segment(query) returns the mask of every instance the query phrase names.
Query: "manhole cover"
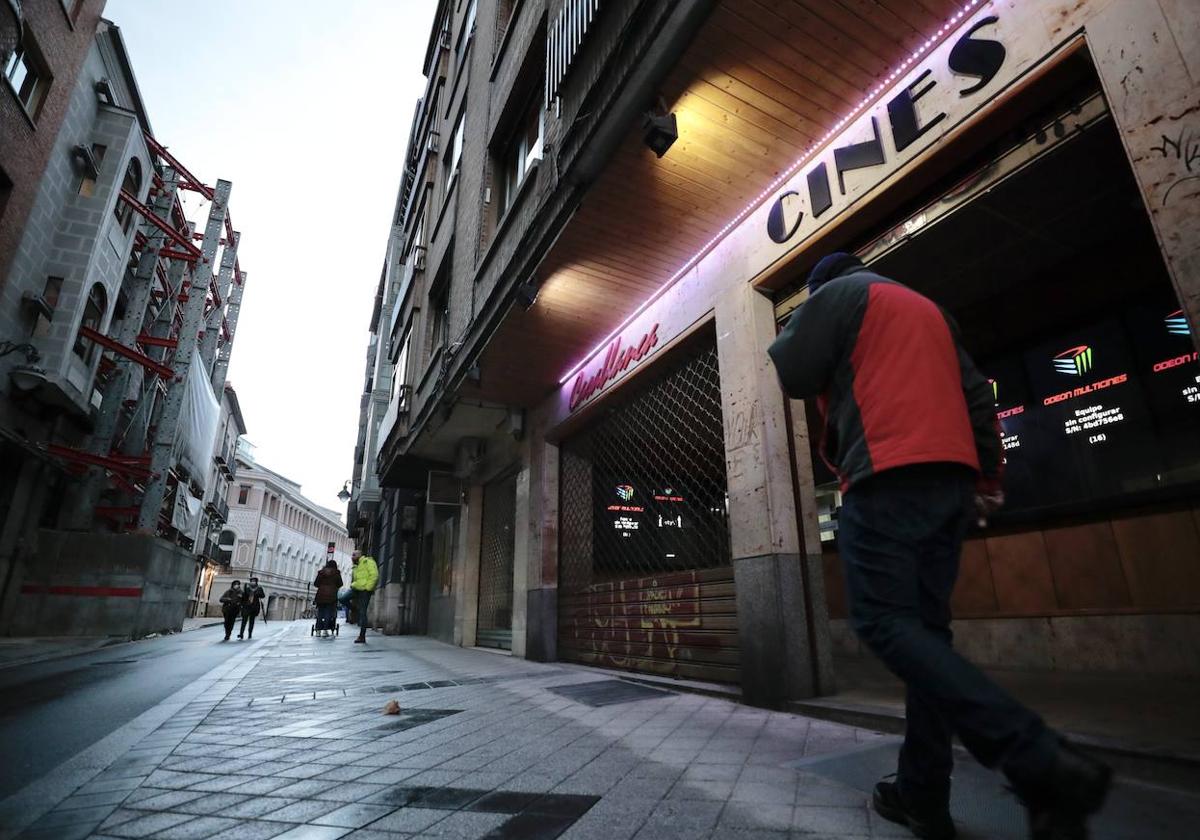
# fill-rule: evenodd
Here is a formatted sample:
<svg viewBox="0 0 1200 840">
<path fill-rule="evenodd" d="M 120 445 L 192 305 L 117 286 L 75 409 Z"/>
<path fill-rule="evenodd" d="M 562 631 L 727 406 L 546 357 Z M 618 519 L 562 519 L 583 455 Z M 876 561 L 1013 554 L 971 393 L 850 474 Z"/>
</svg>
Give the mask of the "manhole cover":
<svg viewBox="0 0 1200 840">
<path fill-rule="evenodd" d="M 576 702 L 595 707 L 666 697 L 675 693 L 646 686 L 615 679 L 551 687 L 546 690 Z"/>
</svg>

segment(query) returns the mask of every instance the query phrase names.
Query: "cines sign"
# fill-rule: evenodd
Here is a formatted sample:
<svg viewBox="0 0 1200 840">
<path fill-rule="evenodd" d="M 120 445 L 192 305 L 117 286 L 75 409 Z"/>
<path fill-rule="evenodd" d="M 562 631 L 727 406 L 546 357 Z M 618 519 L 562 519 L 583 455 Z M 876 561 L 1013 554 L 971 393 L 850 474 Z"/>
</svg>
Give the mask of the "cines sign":
<svg viewBox="0 0 1200 840">
<path fill-rule="evenodd" d="M 610 382 L 627 369 L 634 362 L 639 361 L 658 345 L 659 341 L 658 335 L 659 323 L 655 323 L 642 337 L 638 344 L 622 348 L 622 340 L 619 335 L 608 347 L 602 366 L 590 374 L 582 370 L 574 381 L 571 392 L 569 407 L 572 412 L 596 393 L 604 389 Z"/>
<path fill-rule="evenodd" d="M 766 218 L 766 231 L 772 241 L 783 245 L 801 233 L 807 236 L 822 223 L 815 222 L 835 208 L 843 209 L 855 196 L 847 197 L 846 172 L 887 165 L 889 156 L 880 123 L 885 117 L 889 130 L 891 147 L 896 155 L 905 152 L 932 129 L 950 118 L 950 125 L 960 122 L 975 106 L 972 97 L 993 80 L 1006 62 L 1007 50 L 1003 44 L 979 33 L 996 25 L 1000 19 L 993 15 L 976 20 L 953 43 L 947 52 L 941 51 L 947 68 L 953 74 L 975 80 L 951 97 L 948 90 L 940 90 L 928 66 L 906 85 L 893 93 L 886 103 L 886 118 L 880 109 L 874 108 L 843 132 L 843 138 L 853 133 L 861 137 L 864 128 L 869 129 L 869 138 L 855 142 L 836 142 L 819 155 L 820 160 L 803 175 L 803 183 L 781 193 L 772 204 Z M 874 186 L 890 173 L 890 168 L 869 185 Z M 808 216 L 803 210 L 805 196 Z"/>
</svg>

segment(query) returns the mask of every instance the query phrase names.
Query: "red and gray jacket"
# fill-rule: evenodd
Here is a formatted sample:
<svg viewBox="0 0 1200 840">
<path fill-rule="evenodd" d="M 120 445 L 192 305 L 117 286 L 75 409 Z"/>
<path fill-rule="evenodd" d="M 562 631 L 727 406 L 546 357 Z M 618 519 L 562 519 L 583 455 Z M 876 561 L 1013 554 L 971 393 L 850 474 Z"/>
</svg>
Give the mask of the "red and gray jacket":
<svg viewBox="0 0 1200 840">
<path fill-rule="evenodd" d="M 959 344 L 957 324 L 934 303 L 911 289 L 861 267 L 828 281 L 797 310 L 768 350 L 785 391 L 793 399 L 816 397 L 826 425 L 821 448 L 823 458 L 838 473 L 843 491 L 875 473 L 906 465 L 935 462 L 961 463 L 978 471 L 990 486 L 999 482 L 1003 459 L 992 389 Z"/>
</svg>

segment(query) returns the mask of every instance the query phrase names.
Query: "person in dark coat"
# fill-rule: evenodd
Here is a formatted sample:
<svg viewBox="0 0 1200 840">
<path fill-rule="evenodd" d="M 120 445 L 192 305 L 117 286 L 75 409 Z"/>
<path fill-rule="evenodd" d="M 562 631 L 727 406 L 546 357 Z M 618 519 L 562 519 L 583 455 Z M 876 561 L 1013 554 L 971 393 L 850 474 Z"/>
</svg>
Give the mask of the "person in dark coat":
<svg viewBox="0 0 1200 840">
<path fill-rule="evenodd" d="M 241 611 L 242 595 L 241 584 L 240 580 L 233 580 L 229 589 L 219 598 L 221 606 L 225 630 L 224 641 L 228 641 L 231 637 L 234 625 Z"/>
<path fill-rule="evenodd" d="M 261 610 L 266 598 L 266 593 L 260 585 L 256 577 L 251 577 L 247 586 L 243 590 L 243 598 L 241 608 L 242 619 L 238 637 L 242 640 L 244 634 L 247 638 L 252 638 L 255 621 Z M 250 627 L 247 633 L 247 621 Z"/>
<path fill-rule="evenodd" d="M 317 631 L 322 636 L 331 636 L 333 632 L 336 616 L 338 592 L 343 584 L 343 580 L 336 563 L 333 559 L 329 559 L 323 568 L 319 570 L 313 583 L 316 592 L 315 601 L 317 608 Z"/>
<path fill-rule="evenodd" d="M 1001 479 L 1003 452 L 991 388 L 960 345 L 957 324 L 933 302 L 909 288 L 872 272 L 852 254 L 834 253 L 818 262 L 809 278 L 809 295 L 768 350 L 785 393 L 794 400 L 815 397 L 824 422 L 821 454 L 839 476 L 844 500 L 838 516 L 838 549 L 843 562 L 853 630 L 906 685 L 906 729 L 895 782 L 879 782 L 872 797 L 875 810 L 885 818 L 908 826 L 918 837 L 941 839 L 956 836 L 948 809 L 954 733 L 981 764 L 1004 771 L 1029 812 L 1031 833 L 1038 840 L 1086 838 L 1086 818 L 1101 807 L 1111 782 L 1111 770 L 1063 742 L 1036 714 L 1019 703 L 952 648 L 950 598 L 957 574 L 962 541 L 973 517 L 983 518 L 1002 504 Z"/>
</svg>

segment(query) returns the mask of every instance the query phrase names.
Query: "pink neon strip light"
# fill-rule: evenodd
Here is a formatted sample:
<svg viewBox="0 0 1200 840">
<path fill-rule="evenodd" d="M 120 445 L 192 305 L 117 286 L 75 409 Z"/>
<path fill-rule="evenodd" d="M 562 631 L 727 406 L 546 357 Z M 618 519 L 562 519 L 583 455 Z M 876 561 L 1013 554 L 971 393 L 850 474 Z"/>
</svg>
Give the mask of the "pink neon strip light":
<svg viewBox="0 0 1200 840">
<path fill-rule="evenodd" d="M 942 38 L 953 31 L 955 26 L 979 4 L 982 0 L 970 0 L 965 5 L 897 67 L 847 114 L 840 119 L 820 140 L 813 143 L 789 168 L 754 199 L 703 246 L 671 277 L 605 338 L 591 350 L 558 381 L 560 385 L 565 384 L 628 326 L 635 319 L 656 301 L 718 244 L 731 229 L 739 224 L 830 141 L 839 130 L 865 110 L 924 54 L 941 42 Z"/>
</svg>

